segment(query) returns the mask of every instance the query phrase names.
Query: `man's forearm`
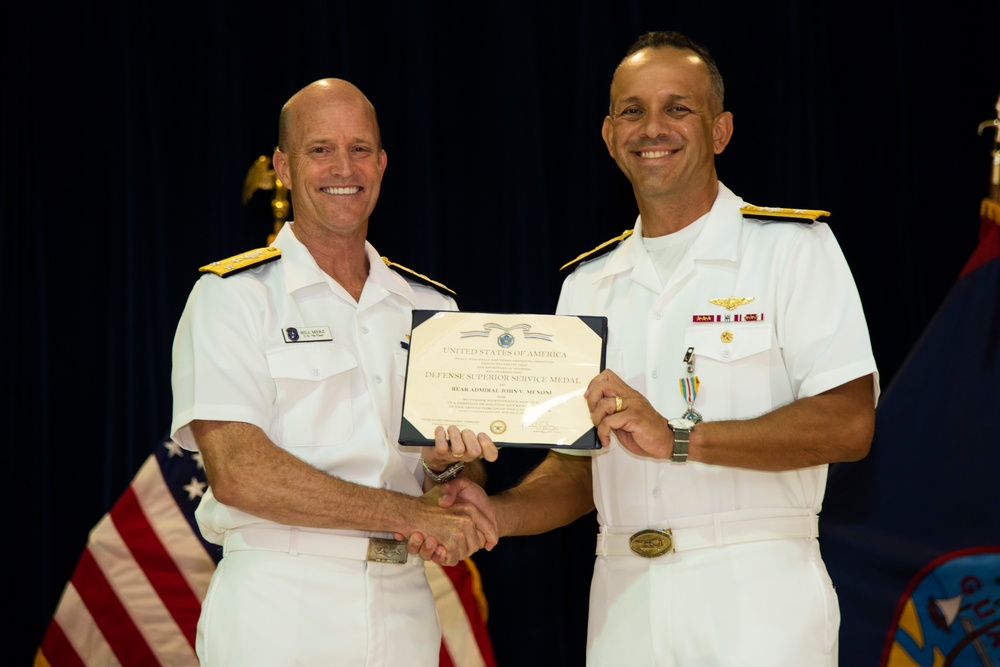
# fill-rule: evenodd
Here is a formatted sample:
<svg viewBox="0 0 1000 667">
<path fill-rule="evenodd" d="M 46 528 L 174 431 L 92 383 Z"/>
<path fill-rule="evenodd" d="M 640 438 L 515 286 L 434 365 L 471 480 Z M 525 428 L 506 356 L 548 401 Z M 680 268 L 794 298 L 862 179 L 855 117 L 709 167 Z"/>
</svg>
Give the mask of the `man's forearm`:
<svg viewBox="0 0 1000 667">
<path fill-rule="evenodd" d="M 566 525 L 594 509 L 591 466 L 591 457 L 565 455 L 552 452 L 515 487 L 492 496 L 501 536 L 535 535 Z"/>
</svg>

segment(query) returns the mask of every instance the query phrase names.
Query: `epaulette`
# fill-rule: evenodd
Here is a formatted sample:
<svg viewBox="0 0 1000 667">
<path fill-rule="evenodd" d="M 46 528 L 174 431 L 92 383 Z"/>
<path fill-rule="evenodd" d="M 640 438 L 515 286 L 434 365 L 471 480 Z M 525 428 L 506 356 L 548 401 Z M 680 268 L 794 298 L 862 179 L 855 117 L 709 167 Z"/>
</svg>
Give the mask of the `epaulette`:
<svg viewBox="0 0 1000 667">
<path fill-rule="evenodd" d="M 830 212 L 821 210 L 801 209 L 774 207 L 764 207 L 748 205 L 741 208 L 741 212 L 745 218 L 785 221 L 789 221 L 811 223 L 823 220 L 830 216 Z"/>
<path fill-rule="evenodd" d="M 276 247 L 269 246 L 248 251 L 228 258 L 210 263 L 199 268 L 200 273 L 213 273 L 224 278 L 228 277 L 247 269 L 277 260 L 281 257 L 281 250 Z"/>
<path fill-rule="evenodd" d="M 382 259 L 386 266 L 405 276 L 413 279 L 422 284 L 432 287 L 442 293 L 452 297 L 456 296 L 456 292 L 439 282 L 435 281 L 424 275 L 416 272 L 406 267 L 391 261 L 386 257 L 382 255 Z"/>
<path fill-rule="evenodd" d="M 628 229 L 620 235 L 601 244 L 589 251 L 583 253 L 573 260 L 560 267 L 560 271 L 573 268 L 587 260 L 596 258 L 612 250 L 619 243 L 623 241 L 633 234 L 634 229 Z"/>
</svg>

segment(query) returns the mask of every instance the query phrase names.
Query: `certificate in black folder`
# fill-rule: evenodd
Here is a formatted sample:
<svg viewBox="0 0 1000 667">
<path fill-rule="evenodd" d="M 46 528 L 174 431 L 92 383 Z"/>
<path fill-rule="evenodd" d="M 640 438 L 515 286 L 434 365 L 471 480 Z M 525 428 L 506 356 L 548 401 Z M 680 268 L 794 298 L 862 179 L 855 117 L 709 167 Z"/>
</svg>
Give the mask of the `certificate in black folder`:
<svg viewBox="0 0 1000 667">
<path fill-rule="evenodd" d="M 433 445 L 436 426 L 454 426 L 488 434 L 498 446 L 573 449 L 596 449 L 600 447 L 584 394 L 591 379 L 604 369 L 607 341 L 607 318 L 594 316 L 538 315 L 416 310 L 413 314 L 399 443 L 403 445 L 424 446 Z"/>
</svg>

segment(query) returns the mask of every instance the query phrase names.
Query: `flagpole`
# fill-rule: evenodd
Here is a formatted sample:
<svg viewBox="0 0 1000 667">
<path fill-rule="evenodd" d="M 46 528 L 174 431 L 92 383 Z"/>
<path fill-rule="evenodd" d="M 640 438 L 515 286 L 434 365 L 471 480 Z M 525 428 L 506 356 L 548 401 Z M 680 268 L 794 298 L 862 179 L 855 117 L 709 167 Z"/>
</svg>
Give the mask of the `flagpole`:
<svg viewBox="0 0 1000 667">
<path fill-rule="evenodd" d="M 986 129 L 992 127 L 994 130 L 994 140 L 992 154 L 992 165 L 990 179 L 989 197 L 996 202 L 1000 202 L 1000 97 L 998 97 L 996 107 L 997 117 L 991 120 L 983 121 L 978 127 L 978 134 L 981 136 Z"/>
</svg>

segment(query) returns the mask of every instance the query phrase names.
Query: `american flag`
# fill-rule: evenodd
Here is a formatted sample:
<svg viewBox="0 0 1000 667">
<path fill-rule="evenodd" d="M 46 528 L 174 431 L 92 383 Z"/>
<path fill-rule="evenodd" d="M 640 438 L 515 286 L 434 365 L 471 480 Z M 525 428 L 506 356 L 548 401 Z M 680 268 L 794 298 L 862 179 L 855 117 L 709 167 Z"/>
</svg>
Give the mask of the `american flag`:
<svg viewBox="0 0 1000 667">
<path fill-rule="evenodd" d="M 210 578 L 222 554 L 221 547 L 204 541 L 194 521 L 194 511 L 207 486 L 199 454 L 186 451 L 167 438 L 150 454 L 127 489 L 94 528 L 72 576 L 66 586 L 36 654 L 35 667 L 141 667 L 159 665 L 178 667 L 199 665 L 194 649 L 197 620 Z M 486 626 L 487 610 L 478 571 L 470 558 L 451 568 L 426 563 L 442 626 L 441 667 L 497 667 Z"/>
</svg>

